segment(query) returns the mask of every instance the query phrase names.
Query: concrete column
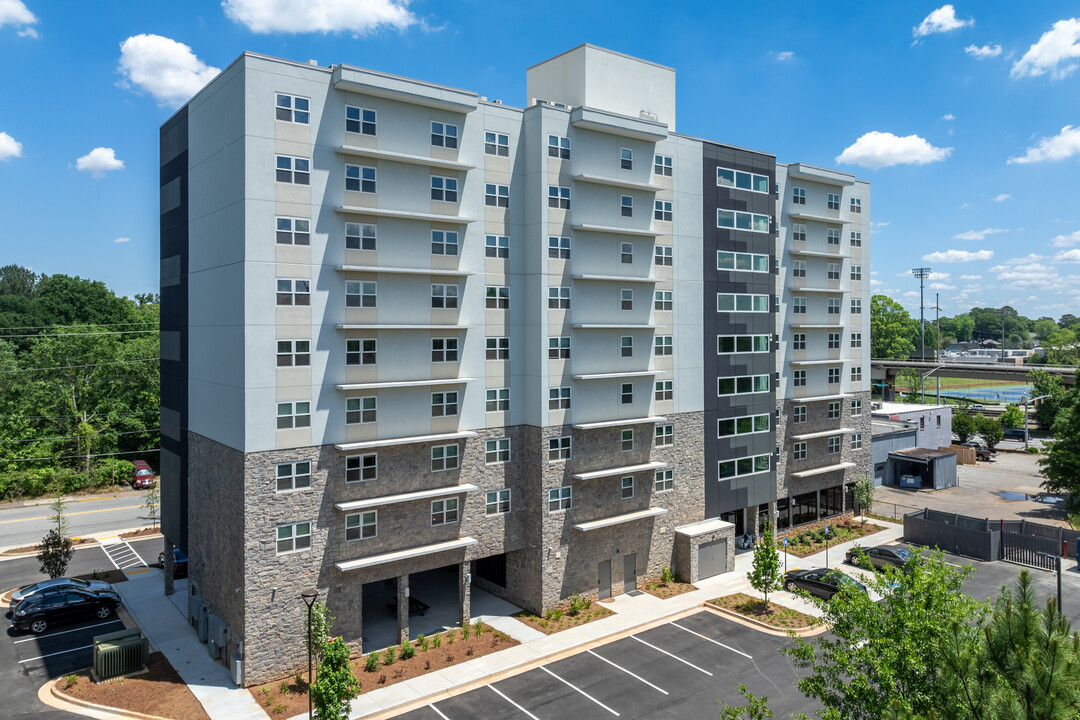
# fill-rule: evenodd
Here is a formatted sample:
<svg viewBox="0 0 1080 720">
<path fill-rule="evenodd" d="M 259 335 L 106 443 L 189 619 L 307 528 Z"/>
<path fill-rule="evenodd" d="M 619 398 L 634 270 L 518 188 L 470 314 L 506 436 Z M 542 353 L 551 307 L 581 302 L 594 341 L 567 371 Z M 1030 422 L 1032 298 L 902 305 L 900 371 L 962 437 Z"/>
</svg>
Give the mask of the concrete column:
<svg viewBox="0 0 1080 720">
<path fill-rule="evenodd" d="M 820 519 L 822 515 L 821 502 L 821 493 L 820 489 L 815 491 L 816 499 L 816 519 Z"/>
<path fill-rule="evenodd" d="M 399 642 L 404 643 L 409 641 L 409 575 L 404 575 L 397 578 L 397 606 L 398 622 Z"/>
<path fill-rule="evenodd" d="M 895 384 L 897 376 L 897 371 L 893 369 L 886 369 L 885 374 L 885 383 L 883 389 L 883 400 L 887 402 L 895 402 Z"/>
<path fill-rule="evenodd" d="M 768 521 L 773 531 L 774 536 L 777 534 L 779 518 L 777 516 L 777 503 L 775 500 L 768 503 Z"/>
<path fill-rule="evenodd" d="M 463 627 L 470 623 L 471 605 L 471 562 L 465 561 L 459 565 L 459 622 Z"/>
<path fill-rule="evenodd" d="M 173 551 L 174 547 L 167 537 L 164 540 L 164 545 L 163 549 L 164 555 L 163 571 L 164 577 L 164 594 L 167 596 L 174 594 L 174 556 Z"/>
</svg>

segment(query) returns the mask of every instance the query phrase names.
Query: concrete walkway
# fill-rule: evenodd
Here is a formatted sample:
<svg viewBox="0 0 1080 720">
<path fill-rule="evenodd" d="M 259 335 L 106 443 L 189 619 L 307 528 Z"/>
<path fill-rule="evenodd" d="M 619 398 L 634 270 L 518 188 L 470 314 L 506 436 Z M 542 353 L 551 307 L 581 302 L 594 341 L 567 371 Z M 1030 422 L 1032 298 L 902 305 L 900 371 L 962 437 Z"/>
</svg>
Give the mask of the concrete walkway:
<svg viewBox="0 0 1080 720">
<path fill-rule="evenodd" d="M 127 582 L 117 583 L 115 588 L 122 598 L 125 608 L 149 640 L 152 648 L 162 652 L 204 708 L 211 720 L 267 720 L 268 716 L 246 689 L 237 687 L 232 681 L 226 668 L 209 657 L 206 645 L 199 642 L 195 630 L 186 621 L 187 580 L 178 580 L 175 584 L 175 595 L 168 597 L 164 596 L 161 572 L 155 568 L 131 574 Z"/>
</svg>

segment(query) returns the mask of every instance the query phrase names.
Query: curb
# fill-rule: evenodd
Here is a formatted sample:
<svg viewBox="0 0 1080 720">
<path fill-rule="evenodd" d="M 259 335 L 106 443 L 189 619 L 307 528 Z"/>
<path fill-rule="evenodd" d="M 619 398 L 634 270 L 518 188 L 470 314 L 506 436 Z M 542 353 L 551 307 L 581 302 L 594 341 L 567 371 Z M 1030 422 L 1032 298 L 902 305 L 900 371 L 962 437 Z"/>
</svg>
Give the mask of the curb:
<svg viewBox="0 0 1080 720">
<path fill-rule="evenodd" d="M 171 720 L 160 716 L 155 716 L 93 703 L 79 699 L 64 693 L 56 687 L 63 677 L 48 682 L 39 689 L 38 697 L 45 705 L 90 717 L 102 717 L 97 713 L 110 713 L 109 717 L 132 718 L 140 720 Z M 96 711 L 92 713 L 81 712 L 80 708 Z"/>
<path fill-rule="evenodd" d="M 782 629 L 742 615 L 708 602 L 702 603 L 702 608 L 745 626 L 776 636 L 789 637 L 793 635 L 799 637 L 811 637 L 825 632 L 830 628 L 819 624 L 808 628 L 794 629 Z"/>
</svg>

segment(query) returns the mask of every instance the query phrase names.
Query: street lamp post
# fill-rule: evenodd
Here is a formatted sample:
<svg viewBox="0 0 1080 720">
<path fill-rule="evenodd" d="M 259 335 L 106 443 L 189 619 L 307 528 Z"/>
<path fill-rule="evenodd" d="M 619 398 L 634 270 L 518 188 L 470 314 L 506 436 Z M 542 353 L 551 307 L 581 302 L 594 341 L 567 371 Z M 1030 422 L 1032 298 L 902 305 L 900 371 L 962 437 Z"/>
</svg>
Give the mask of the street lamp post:
<svg viewBox="0 0 1080 720">
<path fill-rule="evenodd" d="M 308 639 L 307 643 L 309 667 L 308 686 L 309 712 L 309 720 L 313 717 L 313 709 L 311 693 L 311 687 L 313 680 L 312 653 L 312 617 L 313 605 L 318 596 L 317 590 L 307 590 L 302 593 L 301 596 L 307 607 L 308 613 L 308 618 L 307 631 Z"/>
<path fill-rule="evenodd" d="M 1028 406 L 1029 402 L 1033 403 L 1044 398 L 1049 397 L 1049 395 L 1044 395 L 1029 399 L 1025 394 L 1022 398 L 1024 405 L 1024 415 L 1025 451 L 1029 445 L 1028 416 Z"/>
<path fill-rule="evenodd" d="M 924 298 L 923 291 L 925 278 L 929 277 L 932 272 L 932 268 L 928 267 L 912 268 L 913 275 L 920 280 L 920 343 L 921 347 L 920 360 L 925 362 L 925 333 L 924 310 Z"/>
</svg>

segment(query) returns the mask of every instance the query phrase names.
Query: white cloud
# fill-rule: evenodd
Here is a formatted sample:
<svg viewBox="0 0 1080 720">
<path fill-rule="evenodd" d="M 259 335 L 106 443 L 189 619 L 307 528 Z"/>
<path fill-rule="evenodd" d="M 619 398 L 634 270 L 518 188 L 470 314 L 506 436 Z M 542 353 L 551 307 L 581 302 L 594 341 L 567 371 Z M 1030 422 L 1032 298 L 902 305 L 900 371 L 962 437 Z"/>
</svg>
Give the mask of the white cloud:
<svg viewBox="0 0 1080 720">
<path fill-rule="evenodd" d="M 953 290 L 957 288 L 953 285 L 951 285 L 946 283 L 931 283 L 929 286 L 930 289 L 935 290 Z"/>
<path fill-rule="evenodd" d="M 278 32 L 291 34 L 313 32 L 331 33 L 348 32 L 355 36 L 369 35 L 385 27 L 402 31 L 419 22 L 415 15 L 407 9 L 408 0 L 223 0 L 222 6 L 226 15 L 231 19 L 244 25 L 252 32 L 265 34 Z"/>
<path fill-rule="evenodd" d="M 794 58 L 794 51 L 781 51 L 775 53 L 775 57 L 777 61 L 788 61 Z"/>
<path fill-rule="evenodd" d="M 969 251 L 961 250 L 945 250 L 924 255 L 922 259 L 926 262 L 967 262 L 992 259 L 994 253 L 990 250 Z"/>
<path fill-rule="evenodd" d="M 942 115 L 942 120 L 951 122 L 951 121 L 955 120 L 955 116 L 950 113 L 948 113 L 943 116 Z"/>
<path fill-rule="evenodd" d="M 982 46 L 970 45 L 964 48 L 966 53 L 977 59 L 985 59 L 999 56 L 1002 52 L 1002 45 L 986 45 Z"/>
<path fill-rule="evenodd" d="M 1004 233 L 1009 231 L 1008 229 L 992 228 L 988 228 L 981 230 L 966 231 L 953 236 L 954 239 L 965 240 L 984 240 L 988 235 Z"/>
<path fill-rule="evenodd" d="M 21 157 L 22 151 L 22 144 L 5 132 L 0 131 L 0 162 L 6 161 L 12 158 Z"/>
<path fill-rule="evenodd" d="M 1055 262 L 1080 263 L 1080 249 L 1075 248 L 1070 250 L 1060 252 L 1056 254 L 1054 258 Z"/>
<path fill-rule="evenodd" d="M 930 13 L 918 26 L 913 28 L 913 37 L 917 39 L 933 34 L 948 32 L 975 24 L 973 19 L 961 20 L 956 17 L 953 5 L 947 4 Z"/>
<path fill-rule="evenodd" d="M 882 285 L 883 283 L 884 282 L 876 279 L 871 279 L 871 286 L 873 287 L 877 287 Z"/>
<path fill-rule="evenodd" d="M 973 206 L 969 203 L 965 202 L 965 203 L 960 204 L 959 209 L 964 210 L 969 209 L 973 209 Z"/>
<path fill-rule="evenodd" d="M 916 134 L 902 137 L 886 132 L 871 131 L 865 134 L 835 158 L 836 163 L 859 165 L 874 170 L 900 164 L 909 164 L 920 165 L 943 160 L 952 152 L 952 148 L 937 148 Z"/>
<path fill-rule="evenodd" d="M 25 5 L 21 0 L 0 0 L 0 27 L 11 25 L 19 29 L 17 35 L 24 37 L 38 38 L 38 32 L 30 26 L 38 23 L 38 19 Z"/>
<path fill-rule="evenodd" d="M 966 274 L 960 276 L 960 279 L 970 281 L 982 280 L 982 275 L 976 274 Z"/>
<path fill-rule="evenodd" d="M 127 237 L 119 237 L 114 240 L 114 243 L 120 244 L 125 243 L 129 243 L 131 242 L 131 238 Z"/>
<path fill-rule="evenodd" d="M 1051 247 L 1068 247 L 1075 244 L 1080 243 L 1080 229 L 1068 235 L 1058 235 L 1051 239 L 1049 243 Z"/>
<path fill-rule="evenodd" d="M 1012 199 L 1012 195 L 1005 193 L 1001 193 L 993 198 L 993 202 L 1000 203 Z"/>
<path fill-rule="evenodd" d="M 1026 256 L 1008 259 L 1003 261 L 1005 265 L 1016 265 L 1038 263 L 1045 261 L 1048 257 L 1034 253 L 1031 253 Z M 1001 266 L 996 266 L 990 270 L 993 271 L 999 271 Z"/>
<path fill-rule="evenodd" d="M 1044 137 L 1040 139 L 1037 145 L 1027 148 L 1023 156 L 1010 158 L 1007 164 L 1026 164 L 1047 161 L 1059 161 L 1073 156 L 1080 153 L 1080 127 L 1075 128 L 1067 124 L 1058 135 L 1051 137 Z"/>
<path fill-rule="evenodd" d="M 935 272 L 930 273 L 929 279 L 939 281 L 946 281 L 951 279 L 951 274 L 947 272 Z"/>
<path fill-rule="evenodd" d="M 207 65 L 195 55 L 187 45 L 159 35 L 143 34 L 130 37 L 120 45 L 121 55 L 118 70 L 125 76 L 118 85 L 129 89 L 146 91 L 156 98 L 160 104 L 178 106 L 189 99 L 220 72 L 218 68 Z"/>
<path fill-rule="evenodd" d="M 1045 32 L 1012 67 L 1011 77 L 1039 76 L 1049 72 L 1052 79 L 1060 79 L 1069 75 L 1077 68 L 1077 64 L 1071 61 L 1080 57 L 1080 19 L 1074 18 L 1056 22 L 1049 31 Z"/>
<path fill-rule="evenodd" d="M 87 154 L 77 159 L 76 166 L 78 170 L 91 173 L 93 177 L 100 178 L 110 171 L 124 169 L 124 162 L 115 157 L 115 149 L 103 147 L 96 147 Z"/>
</svg>

